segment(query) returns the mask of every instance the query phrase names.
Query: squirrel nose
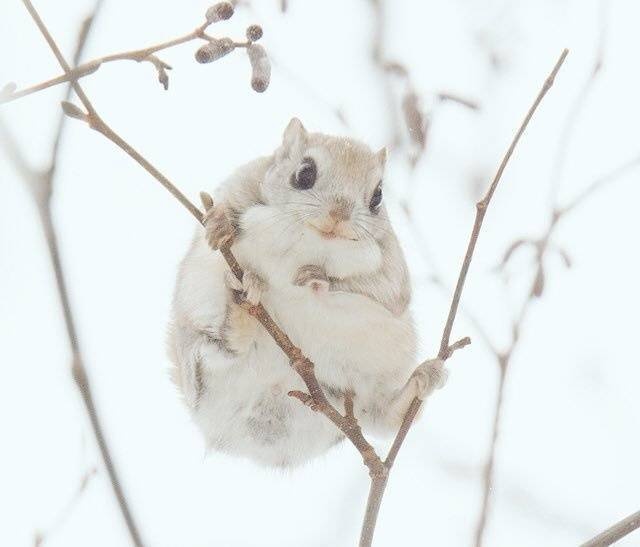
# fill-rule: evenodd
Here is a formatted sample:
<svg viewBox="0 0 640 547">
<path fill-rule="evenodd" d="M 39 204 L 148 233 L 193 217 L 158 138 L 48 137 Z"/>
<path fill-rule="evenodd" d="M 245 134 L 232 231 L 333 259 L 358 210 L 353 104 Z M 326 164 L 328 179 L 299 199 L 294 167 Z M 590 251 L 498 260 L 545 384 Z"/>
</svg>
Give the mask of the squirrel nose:
<svg viewBox="0 0 640 547">
<path fill-rule="evenodd" d="M 337 222 L 349 220 L 353 209 L 353 202 L 343 197 L 338 197 L 340 198 L 336 198 L 329 212 L 329 216 Z"/>
</svg>

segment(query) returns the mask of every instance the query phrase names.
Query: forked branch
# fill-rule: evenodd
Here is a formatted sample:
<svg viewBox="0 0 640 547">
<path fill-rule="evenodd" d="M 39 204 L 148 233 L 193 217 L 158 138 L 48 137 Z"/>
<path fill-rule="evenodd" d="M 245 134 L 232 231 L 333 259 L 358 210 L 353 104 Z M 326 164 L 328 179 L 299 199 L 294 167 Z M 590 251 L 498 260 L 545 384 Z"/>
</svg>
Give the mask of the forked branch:
<svg viewBox="0 0 640 547">
<path fill-rule="evenodd" d="M 538 106 L 552 85 L 568 53 L 566 48 L 561 54 L 559 58 L 528 111 L 505 154 L 493 179 L 485 195 L 476 205 L 476 216 L 454 292 L 448 315 L 442 335 L 438 358 L 445 362 L 451 355 L 453 350 L 460 346 L 461 342 L 450 345 L 451 333 L 458 309 L 463 289 L 486 212 L 512 154 L 527 126 Z M 390 470 L 413 422 L 422 404 L 420 399 L 416 398 L 412 401 L 385 461 L 385 467 Z M 366 532 L 372 536 L 381 499 L 384 493 L 386 483 L 381 481 L 377 484 L 372 484 L 369 496 L 368 508 L 363 527 L 363 534 Z"/>
<path fill-rule="evenodd" d="M 207 10 L 204 23 L 188 33 L 170 40 L 140 49 L 116 53 L 96 58 L 73 68 L 56 77 L 17 91 L 14 84 L 8 83 L 0 93 L 0 104 L 13 101 L 50 87 L 69 82 L 74 82 L 94 73 L 107 63 L 124 60 L 149 63 L 156 69 L 159 81 L 166 91 L 169 82 L 167 70 L 171 70 L 172 67 L 160 59 L 155 53 L 196 40 L 201 40 L 206 43 L 195 53 L 196 60 L 200 63 L 208 63 L 216 60 L 230 53 L 235 49 L 244 48 L 251 50 L 261 47 L 252 45 L 262 37 L 262 29 L 257 25 L 250 25 L 246 30 L 246 40 L 238 42 L 228 38 L 216 38 L 208 34 L 207 29 L 213 24 L 231 18 L 234 13 L 233 3 L 228 2 L 219 2 Z M 266 90 L 267 81 L 264 89 L 255 89 L 260 92 Z"/>
</svg>

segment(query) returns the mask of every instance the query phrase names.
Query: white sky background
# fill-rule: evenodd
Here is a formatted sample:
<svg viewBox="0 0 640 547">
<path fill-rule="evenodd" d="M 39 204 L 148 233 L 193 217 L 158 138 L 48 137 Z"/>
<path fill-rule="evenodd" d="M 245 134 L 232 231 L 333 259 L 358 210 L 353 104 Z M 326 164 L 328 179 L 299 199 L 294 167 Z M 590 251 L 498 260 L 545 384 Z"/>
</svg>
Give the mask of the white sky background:
<svg viewBox="0 0 640 547">
<path fill-rule="evenodd" d="M 65 133 L 54 198 L 54 213 L 81 343 L 100 412 L 127 495 L 148 546 L 344 546 L 356 544 L 368 486 L 367 475 L 354 448 L 346 444 L 303 469 L 284 474 L 216 454 L 205 457 L 203 443 L 168 379 L 164 339 L 176 269 L 194 228 L 194 221 L 166 191 L 111 143 L 72 120 Z M 387 2 L 385 55 L 406 65 L 427 110 L 434 104 L 434 94 L 446 90 L 479 101 L 480 113 L 452 103 L 437 106 L 429 136 L 428 151 L 411 176 L 402 150 L 391 155 L 386 193 L 415 280 L 415 308 L 425 358 L 435 354 L 450 298 L 431 284 L 419 243 L 425 237 L 445 279 L 453 285 L 473 220 L 474 200 L 492 175 L 523 116 L 563 47 L 572 49 L 566 63 L 517 150 L 488 213 L 463 299 L 500 346 L 508 343 L 510 321 L 523 301 L 533 271 L 527 250 L 519 252 L 510 267 L 511 282 L 507 287 L 491 269 L 515 237 L 540 235 L 548 222 L 551 168 L 566 115 L 591 72 L 601 27 L 599 5 L 594 1 L 403 1 Z M 532 308 L 510 370 L 497 458 L 497 479 L 487 538 L 488 547 L 573 545 L 639 508 L 640 414 L 637 341 L 640 267 L 638 255 L 640 167 L 613 183 L 564 220 L 553 240 L 573 257 L 574 267 L 567 271 L 557 256 L 549 258 L 546 293 Z M 289 1 L 290 11 L 282 15 L 277 0 L 253 0 L 253 9 L 238 9 L 234 18 L 211 31 L 241 39 L 249 22 L 263 25 L 263 43 L 275 61 L 270 89 L 261 96 L 250 90 L 248 61 L 242 50 L 208 66 L 194 63 L 195 42 L 159 54 L 172 65 L 169 92 L 161 89 L 152 66 L 126 62 L 108 64 L 82 82 L 102 117 L 194 199 L 240 164 L 276 148 L 287 121 L 295 114 L 312 130 L 355 136 L 376 147 L 388 144 L 391 126 L 382 77 L 370 59 L 374 15 L 367 0 Z M 69 371 L 69 350 L 42 234 L 31 199 L 4 153 L 0 153 L 0 515 L 0 545 L 31 546 L 35 530 L 47 530 L 73 494 L 83 473 L 96 464 L 99 470 L 74 510 L 47 538 L 48 546 L 127 546 L 129 541 Z M 480 502 L 480 469 L 486 457 L 497 379 L 495 362 L 461 312 L 453 337 L 471 335 L 475 343 L 451 359 L 449 385 L 432 399 L 401 451 L 382 508 L 375 545 L 470 545 Z M 575 125 L 561 179 L 560 201 L 570 200 L 598 176 L 640 154 L 640 83 L 638 63 L 640 5 L 633 0 L 606 0 L 608 19 L 603 68 Z M 200 23 L 208 3 L 105 0 L 84 58 L 145 46 L 186 33 Z M 0 82 L 17 81 L 20 87 L 57 75 L 60 70 L 20 1 L 0 1 Z M 1 107 L 0 113 L 34 164 L 47 162 L 62 86 Z M 36 6 L 66 53 L 72 52 L 79 23 L 92 7 L 90 0 L 38 1 Z M 408 226 L 396 202 L 409 190 L 422 237 Z M 503 59 L 502 70 L 494 71 L 478 36 Z M 331 112 L 334 106 L 344 110 L 349 128 Z M 640 545 L 639 532 L 619 545 Z"/>
</svg>

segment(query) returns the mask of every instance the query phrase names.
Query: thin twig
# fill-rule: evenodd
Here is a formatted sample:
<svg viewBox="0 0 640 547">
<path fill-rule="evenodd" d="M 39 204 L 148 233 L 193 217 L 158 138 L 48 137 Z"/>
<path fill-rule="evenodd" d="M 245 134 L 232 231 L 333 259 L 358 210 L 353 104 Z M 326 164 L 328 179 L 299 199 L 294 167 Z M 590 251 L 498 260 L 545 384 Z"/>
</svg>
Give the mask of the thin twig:
<svg viewBox="0 0 640 547">
<path fill-rule="evenodd" d="M 51 190 L 57 164 L 57 159 L 64 123 L 61 117 L 54 142 L 50 167 L 37 179 L 24 179 L 33 187 L 34 180 L 41 181 L 44 192 L 36 190 L 35 194 L 55 276 L 58 294 L 62 305 L 67 334 L 72 354 L 72 375 L 81 395 L 113 489 L 133 543 L 138 547 L 142 547 L 143 543 L 120 483 L 95 405 L 90 385 L 80 349 L 65 276 L 60 258 L 58 238 L 52 218 L 50 204 Z M 69 67 L 29 0 L 23 0 L 25 5 L 52 48 L 65 70 L 70 71 Z M 88 24 L 85 22 L 75 57 L 79 57 L 88 35 Z M 85 96 L 75 83 L 75 90 L 79 97 Z"/>
<path fill-rule="evenodd" d="M 587 79 L 572 104 L 563 124 L 551 169 L 550 202 L 554 204 L 557 200 L 559 187 L 567 156 L 568 148 L 579 118 L 601 71 L 604 61 L 604 55 L 608 26 L 608 14 L 610 1 L 606 0 L 601 0 L 598 12 L 599 32 L 596 54 L 592 67 Z"/>
<path fill-rule="evenodd" d="M 458 344 L 451 345 L 450 340 L 451 332 L 458 308 L 462 292 L 486 212 L 507 164 L 516 146 L 538 106 L 550 88 L 568 53 L 566 48 L 560 56 L 549 76 L 548 76 L 511 143 L 484 198 L 476 204 L 476 216 L 466 252 L 460 272 L 443 332 L 438 357 L 444 361 L 448 359 Z M 411 403 L 385 461 L 385 467 L 390 470 L 405 439 L 410 427 L 422 404 L 421 399 L 415 398 Z M 363 527 L 363 532 L 375 526 L 381 498 L 384 493 L 384 484 L 373 484 L 370 493 L 367 513 Z"/>
<path fill-rule="evenodd" d="M 401 141 L 400 119 L 396 108 L 393 87 L 389 78 L 390 72 L 388 68 L 388 63 L 385 58 L 385 51 L 387 34 L 385 25 L 386 21 L 386 0 L 370 0 L 374 11 L 374 25 L 371 48 L 372 59 L 378 70 L 384 92 L 386 104 L 384 110 L 387 114 L 388 118 L 387 122 L 389 135 L 388 139 L 388 144 L 392 149 L 398 146 Z"/>
<path fill-rule="evenodd" d="M 148 62 L 154 66 L 158 72 L 162 83 L 166 89 L 168 85 L 165 70 L 171 67 L 156 57 L 155 53 L 198 39 L 208 41 L 216 40 L 205 32 L 212 22 L 206 20 L 204 23 L 188 33 L 167 41 L 136 50 L 131 50 L 107 55 L 93 59 L 64 72 L 63 74 L 23 89 L 5 94 L 0 94 L 0 104 L 10 102 L 54 86 L 67 82 L 75 82 L 80 79 L 93 74 L 105 64 L 112 62 L 125 60 L 139 62 Z M 241 42 L 233 42 L 234 48 L 246 48 L 251 45 L 251 40 Z"/>
<path fill-rule="evenodd" d="M 640 510 L 622 520 L 593 538 L 582 544 L 580 547 L 606 547 L 614 543 L 640 527 Z"/>
<path fill-rule="evenodd" d="M 444 91 L 437 94 L 437 98 L 441 101 L 445 101 L 454 102 L 475 111 L 481 110 L 477 101 L 464 97 L 454 93 Z"/>
<path fill-rule="evenodd" d="M 51 525 L 46 530 L 36 532 L 34 543 L 34 547 L 40 547 L 55 534 L 56 531 L 65 523 L 80 501 L 89 483 L 96 473 L 96 468 L 91 468 L 82 475 L 78 484 L 73 494 L 59 513 Z"/>
<path fill-rule="evenodd" d="M 547 253 L 551 248 L 551 240 L 561 220 L 595 192 L 602 189 L 605 185 L 614 182 L 633 168 L 640 166 L 640 154 L 591 182 L 577 197 L 570 201 L 568 205 L 560 207 L 551 215 L 547 228 L 540 239 L 530 240 L 521 240 L 523 244 L 534 245 L 536 252 L 536 274 L 532 280 L 527 296 L 512 326 L 512 337 L 507 349 L 500 351 L 492 350 L 493 355 L 499 367 L 500 373 L 496 399 L 494 406 L 494 417 L 488 456 L 483 470 L 483 488 L 481 504 L 475 534 L 475 546 L 479 547 L 483 544 L 484 534 L 487 522 L 495 472 L 495 456 L 501 420 L 505 381 L 515 351 L 520 340 L 520 332 L 533 302 L 542 294 L 544 284 L 540 286 L 540 280 L 544 278 L 544 263 Z"/>
<path fill-rule="evenodd" d="M 640 155 L 636 155 L 628 161 L 613 169 L 596 179 L 591 183 L 567 204 L 557 209 L 557 215 L 562 218 L 595 193 L 600 191 L 609 184 L 619 179 L 629 171 L 640 165 Z"/>
<path fill-rule="evenodd" d="M 506 253 L 501 267 L 504 267 L 515 249 L 524 245 L 531 245 L 535 248 L 536 258 L 535 274 L 530 289 L 519 313 L 512 326 L 512 339 L 508 348 L 501 352 L 493 352 L 500 369 L 500 379 L 494 409 L 494 418 L 488 457 L 484 467 L 483 478 L 483 490 L 478 519 L 475 532 L 475 547 L 482 547 L 487 523 L 494 482 L 496 446 L 498 442 L 505 382 L 513 355 L 519 341 L 521 328 L 534 300 L 543 294 L 545 283 L 545 269 L 544 264 L 547 252 L 551 249 L 551 239 L 561 219 L 565 218 L 568 213 L 606 185 L 615 180 L 640 163 L 640 156 L 635 157 L 592 182 L 576 197 L 566 205 L 561 207 L 557 203 L 562 172 L 568 151 L 570 139 L 588 96 L 602 68 L 604 61 L 604 50 L 607 32 L 607 18 L 608 2 L 600 0 L 600 29 L 595 59 L 589 76 L 568 113 L 562 130 L 558 148 L 552 167 L 551 184 L 551 199 L 552 209 L 547 229 L 538 240 L 524 239 L 515 241 Z M 569 258 L 563 250 L 558 249 L 565 262 L 569 266 Z"/>
</svg>

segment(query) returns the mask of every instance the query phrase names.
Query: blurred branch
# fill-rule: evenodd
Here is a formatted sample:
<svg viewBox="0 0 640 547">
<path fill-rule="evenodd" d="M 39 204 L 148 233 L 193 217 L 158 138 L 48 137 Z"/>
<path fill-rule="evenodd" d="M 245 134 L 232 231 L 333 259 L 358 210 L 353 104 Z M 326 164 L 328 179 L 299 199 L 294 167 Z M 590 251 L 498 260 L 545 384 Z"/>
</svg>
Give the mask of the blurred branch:
<svg viewBox="0 0 640 547">
<path fill-rule="evenodd" d="M 0 104 L 12 101 L 39 91 L 67 82 L 76 82 L 80 79 L 94 73 L 103 65 L 110 62 L 125 60 L 140 62 L 147 62 L 153 65 L 158 73 L 158 81 L 168 90 L 168 77 L 167 70 L 172 70 L 170 66 L 155 55 L 157 52 L 198 39 L 208 42 L 196 52 L 196 60 L 201 63 L 208 63 L 223 57 L 237 48 L 250 48 L 253 42 L 260 39 L 262 31 L 257 34 L 252 34 L 250 29 L 258 27 L 254 24 L 247 29 L 247 41 L 241 42 L 235 42 L 228 38 L 216 39 L 205 32 L 209 26 L 217 22 L 228 19 L 234 14 L 234 6 L 229 2 L 221 2 L 209 8 L 206 14 L 206 21 L 194 30 L 182 36 L 154 45 L 145 48 L 117 53 L 97 58 L 70 69 L 61 75 L 18 91 L 8 89 L 4 93 L 0 92 Z"/>
<path fill-rule="evenodd" d="M 516 246 L 529 245 L 534 247 L 536 254 L 535 274 L 525 300 L 511 328 L 513 338 L 505 351 L 494 351 L 494 356 L 499 365 L 500 375 L 496 400 L 494 407 L 494 418 L 488 457 L 483 476 L 483 490 L 481 507 L 476 530 L 476 546 L 482 546 L 490 499 L 493 488 L 495 456 L 498 435 L 501 419 L 505 380 L 513 354 L 519 342 L 523 323 L 535 299 L 541 297 L 544 291 L 546 275 L 544 265 L 546 256 L 551 249 L 551 240 L 560 221 L 596 191 L 601 189 L 604 185 L 613 182 L 628 172 L 631 168 L 640 166 L 640 154 L 589 184 L 579 195 L 566 206 L 555 210 L 552 214 L 546 230 L 540 239 L 520 239 L 510 246 L 501 267 L 504 267 Z M 565 252 L 565 263 L 570 264 Z"/>
<path fill-rule="evenodd" d="M 536 239 L 520 238 L 510 245 L 500 267 L 504 268 L 515 250 L 522 246 L 532 246 L 535 252 L 535 272 L 526 298 L 512 326 L 512 339 L 506 350 L 494 353 L 500 372 L 497 395 L 494 407 L 494 417 L 489 451 L 483 475 L 483 485 L 482 498 L 475 535 L 475 547 L 482 547 L 486 528 L 493 488 L 495 472 L 495 455 L 501 421 L 505 382 L 513 354 L 519 342 L 522 326 L 534 300 L 544 294 L 546 279 L 545 258 L 549 251 L 558 251 L 568 268 L 571 264 L 569 256 L 563 249 L 552 247 L 551 240 L 561 219 L 595 193 L 622 176 L 629 170 L 640 165 L 640 154 L 593 181 L 575 198 L 563 207 L 557 206 L 557 197 L 560 180 L 560 175 L 567 153 L 570 138 L 587 96 L 603 64 L 606 29 L 606 17 L 600 17 L 601 24 L 600 35 L 596 58 L 590 76 L 567 115 L 552 173 L 552 210 L 547 228 L 541 237 Z M 601 1 L 600 7 L 604 13 L 607 2 Z"/>
<path fill-rule="evenodd" d="M 274 67 L 279 70 L 282 75 L 295 85 L 299 87 L 306 95 L 338 120 L 345 128 L 351 128 L 346 116 L 344 110 L 339 106 L 331 104 L 328 100 L 315 90 L 313 86 L 311 85 L 287 66 L 280 60 L 271 56 L 271 61 Z"/>
<path fill-rule="evenodd" d="M 40 216 L 56 281 L 58 294 L 62 305 L 67 334 L 72 354 L 72 375 L 81 395 L 113 489 L 133 542 L 137 547 L 141 547 L 142 543 L 138 530 L 121 487 L 120 483 L 95 405 L 79 345 L 64 272 L 60 257 L 58 238 L 52 218 L 51 199 L 61 139 L 63 133 L 66 117 L 61 113 L 53 145 L 49 167 L 41 172 L 29 167 L 15 142 L 11 137 L 7 129 L 3 127 L 2 133 L 13 163 L 17 166 L 25 182 L 33 194 Z M 86 42 L 92 22 L 101 4 L 100 0 L 96 5 L 94 12 L 83 24 L 78 43 L 76 47 L 74 58 L 80 58 Z M 29 1 L 25 0 L 26 7 L 40 26 L 41 22 Z"/>
<path fill-rule="evenodd" d="M 80 501 L 90 481 L 95 475 L 97 471 L 95 467 L 90 469 L 83 474 L 75 491 L 72 496 L 63 508 L 53 523 L 44 531 L 39 531 L 35 534 L 34 547 L 40 547 L 64 524 Z"/>
<path fill-rule="evenodd" d="M 450 92 L 441 92 L 437 94 L 437 98 L 441 101 L 450 102 L 454 102 L 472 110 L 476 111 L 480 110 L 479 104 L 475 101 Z"/>
<path fill-rule="evenodd" d="M 637 155 L 628 161 L 605 174 L 595 180 L 590 184 L 572 200 L 566 205 L 557 209 L 557 214 L 560 218 L 572 211 L 595 193 L 601 190 L 605 187 L 623 176 L 632 169 L 640 165 L 640 155 Z"/>
<path fill-rule="evenodd" d="M 553 205 L 557 200 L 560 181 L 568 153 L 568 148 L 578 120 L 584 108 L 588 97 L 596 82 L 604 63 L 604 52 L 608 28 L 608 14 L 610 2 L 606 0 L 600 0 L 599 11 L 597 18 L 599 25 L 599 35 L 595 58 L 589 76 L 573 102 L 567 115 L 560 135 L 551 171 L 551 179 L 550 200 Z"/>
<path fill-rule="evenodd" d="M 584 543 L 579 547 L 606 547 L 616 542 L 640 527 L 640 510 L 622 520 L 600 534 Z"/>
<path fill-rule="evenodd" d="M 374 28 L 371 45 L 371 52 L 373 63 L 377 68 L 382 82 L 382 86 L 385 98 L 386 106 L 385 110 L 388 116 L 389 136 L 387 140 L 390 147 L 394 148 L 400 144 L 401 140 L 401 135 L 400 122 L 396 106 L 396 103 L 391 82 L 388 76 L 394 73 L 395 69 L 404 70 L 404 67 L 395 63 L 389 63 L 384 57 L 384 50 L 386 43 L 386 16 L 385 9 L 386 5 L 385 0 L 370 0 L 374 11 Z"/>
<path fill-rule="evenodd" d="M 539 239 L 519 239 L 509 247 L 509 251 L 513 250 L 515 246 L 530 245 L 534 247 L 536 255 L 535 262 L 535 274 L 525 300 L 512 326 L 512 339 L 506 350 L 493 352 L 499 367 L 500 374 L 496 399 L 494 406 L 494 416 L 489 453 L 483 476 L 483 492 L 480 513 L 476 530 L 476 547 L 482 546 L 488 514 L 490 500 L 493 489 L 494 471 L 496 447 L 501 419 L 505 380 L 513 354 L 519 342 L 522 326 L 534 300 L 542 296 L 545 286 L 546 272 L 544 266 L 546 256 L 551 249 L 551 239 L 560 221 L 595 192 L 607 184 L 613 182 L 625 174 L 632 168 L 640 166 L 640 154 L 589 184 L 583 192 L 566 206 L 553 211 L 547 229 Z M 501 267 L 505 267 L 512 252 L 508 252 Z M 565 264 L 570 264 L 566 253 L 564 253 Z M 563 253 L 562 248 L 558 251 Z"/>
</svg>

